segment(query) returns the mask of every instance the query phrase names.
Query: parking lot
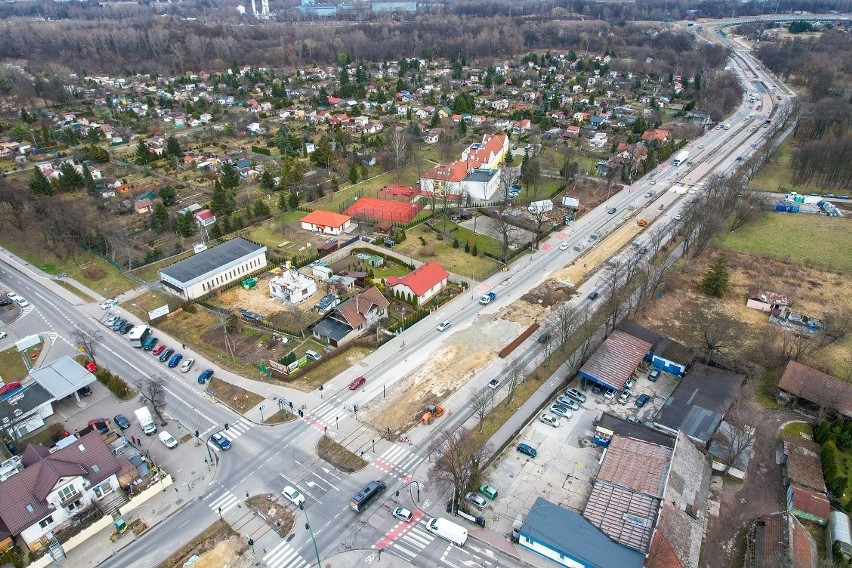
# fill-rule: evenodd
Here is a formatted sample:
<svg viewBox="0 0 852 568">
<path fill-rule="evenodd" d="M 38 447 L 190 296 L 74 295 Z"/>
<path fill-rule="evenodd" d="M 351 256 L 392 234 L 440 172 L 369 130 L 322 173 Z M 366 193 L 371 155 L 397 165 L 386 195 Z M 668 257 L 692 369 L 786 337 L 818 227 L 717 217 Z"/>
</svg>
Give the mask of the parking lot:
<svg viewBox="0 0 852 568">
<path fill-rule="evenodd" d="M 603 394 L 595 395 L 589 385 L 583 392 L 588 398 L 569 419 L 560 418 L 558 428 L 542 422 L 539 418 L 555 400 L 551 398 L 546 407 L 537 413 L 498 459 L 485 472 L 482 482 L 494 486 L 498 491 L 498 498 L 489 502 L 484 514 L 489 529 L 501 534 L 510 534 L 514 523 L 522 522 L 538 496 L 581 514 L 591 492 L 593 479 L 598 475 L 603 448 L 593 445 L 595 421 L 603 411 L 626 419 L 630 415 L 636 416 L 644 423 L 649 423 L 674 389 L 679 378 L 663 372 L 655 383 L 648 380 L 649 365 L 644 362 L 634 374 L 633 394 L 626 404 L 619 404 L 616 399 L 606 400 Z M 538 455 L 533 459 L 518 452 L 516 445 L 523 442 L 536 449 Z M 641 408 L 636 408 L 635 401 L 640 394 L 649 394 L 650 400 Z M 571 388 L 581 388 L 576 380 L 571 383 Z"/>
</svg>

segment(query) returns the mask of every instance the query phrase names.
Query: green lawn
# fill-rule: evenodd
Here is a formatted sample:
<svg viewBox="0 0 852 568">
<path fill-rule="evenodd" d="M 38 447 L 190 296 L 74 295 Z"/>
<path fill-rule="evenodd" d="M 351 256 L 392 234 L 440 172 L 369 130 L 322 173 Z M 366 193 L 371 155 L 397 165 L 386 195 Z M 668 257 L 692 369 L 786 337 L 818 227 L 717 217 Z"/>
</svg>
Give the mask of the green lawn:
<svg viewBox="0 0 852 568">
<path fill-rule="evenodd" d="M 410 165 L 403 168 L 399 175 L 393 171 L 384 173 L 360 182 L 355 185 L 348 185 L 348 181 L 341 181 L 341 190 L 335 193 L 328 193 L 319 200 L 303 204 L 313 209 L 321 209 L 337 213 L 344 203 L 350 203 L 355 196 L 364 196 L 379 197 L 378 191 L 387 185 L 397 183 L 404 185 L 412 185 L 419 181 L 417 177 L 417 169 L 415 165 Z M 423 171 L 428 169 L 424 164 Z"/>
<path fill-rule="evenodd" d="M 21 354 L 14 347 L 0 352 L 0 376 L 3 382 L 18 381 L 22 381 L 28 374 L 28 370 L 23 361 Z M 39 344 L 36 349 L 40 348 L 42 344 Z"/>
<path fill-rule="evenodd" d="M 412 257 L 424 262 L 435 261 L 449 271 L 467 277 L 475 277 L 481 280 L 499 267 L 499 263 L 491 258 L 482 256 L 482 252 L 488 251 L 494 254 L 499 254 L 500 248 L 498 243 L 492 239 L 482 234 L 473 235 L 470 230 L 456 226 L 452 221 L 447 221 L 447 228 L 450 233 L 450 237 L 439 240 L 434 232 L 428 230 L 425 225 L 420 225 L 406 231 L 406 240 L 394 247 L 395 251 Z M 476 243 L 481 256 L 475 257 L 464 251 L 464 245 L 466 241 L 470 242 L 471 247 Z M 460 245 L 458 249 L 453 248 L 453 238 L 458 238 Z M 440 229 L 443 225 L 443 221 L 435 221 L 435 227 Z M 420 236 L 426 241 L 426 245 L 421 245 Z"/>
<path fill-rule="evenodd" d="M 807 435 L 807 437 L 812 437 L 812 429 L 808 423 L 804 422 L 792 422 L 783 427 L 784 433 L 795 436 Z"/>
<path fill-rule="evenodd" d="M 717 242 L 720 247 L 795 264 L 818 267 L 839 272 L 852 273 L 852 254 L 848 254 L 852 247 L 852 222 L 844 218 L 830 218 L 812 215 L 777 213 L 771 213 L 759 222 L 739 229 L 733 233 L 727 233 Z"/>
</svg>

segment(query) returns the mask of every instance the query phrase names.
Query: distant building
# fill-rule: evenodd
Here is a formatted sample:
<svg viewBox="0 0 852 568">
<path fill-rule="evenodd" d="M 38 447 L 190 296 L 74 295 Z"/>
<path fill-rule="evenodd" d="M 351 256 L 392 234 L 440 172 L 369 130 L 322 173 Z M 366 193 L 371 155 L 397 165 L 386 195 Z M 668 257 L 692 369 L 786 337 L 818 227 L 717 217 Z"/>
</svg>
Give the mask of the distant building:
<svg viewBox="0 0 852 568">
<path fill-rule="evenodd" d="M 386 316 L 389 302 L 375 286 L 363 292 L 336 306 L 331 314 L 313 326 L 312 333 L 314 337 L 333 346 L 340 346 L 360 336 Z"/>
<path fill-rule="evenodd" d="M 246 277 L 265 268 L 267 264 L 266 254 L 267 248 L 242 237 L 238 237 L 159 269 L 160 282 L 164 289 L 186 300 L 192 300 L 218 289 L 227 284 Z"/>
</svg>

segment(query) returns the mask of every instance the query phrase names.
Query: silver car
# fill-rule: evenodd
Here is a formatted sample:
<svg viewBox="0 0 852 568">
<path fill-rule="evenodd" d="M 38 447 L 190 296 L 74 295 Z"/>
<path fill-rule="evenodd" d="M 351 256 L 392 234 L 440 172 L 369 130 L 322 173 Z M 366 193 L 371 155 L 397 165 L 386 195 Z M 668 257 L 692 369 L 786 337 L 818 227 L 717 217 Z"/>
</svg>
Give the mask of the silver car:
<svg viewBox="0 0 852 568">
<path fill-rule="evenodd" d="M 580 406 L 578 402 L 564 395 L 561 395 L 556 398 L 556 404 L 568 407 L 571 411 L 576 411 L 580 409 Z"/>
<path fill-rule="evenodd" d="M 484 497 L 478 494 L 472 492 L 468 492 L 465 496 L 465 500 L 472 504 L 476 507 L 481 510 L 486 508 L 487 502 Z"/>
<path fill-rule="evenodd" d="M 547 413 L 540 414 L 539 420 L 544 423 L 553 427 L 560 427 L 560 422 L 559 418 Z"/>
<path fill-rule="evenodd" d="M 549 409 L 552 413 L 560 417 L 568 419 L 572 418 L 572 411 L 568 407 L 557 404 L 552 404 Z"/>
</svg>

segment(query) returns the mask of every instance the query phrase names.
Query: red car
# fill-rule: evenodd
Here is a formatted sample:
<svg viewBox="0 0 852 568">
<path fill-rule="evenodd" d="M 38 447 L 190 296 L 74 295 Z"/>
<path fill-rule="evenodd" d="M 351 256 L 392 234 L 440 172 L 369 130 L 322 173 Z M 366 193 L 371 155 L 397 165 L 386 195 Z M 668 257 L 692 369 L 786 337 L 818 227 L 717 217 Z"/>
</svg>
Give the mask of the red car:
<svg viewBox="0 0 852 568">
<path fill-rule="evenodd" d="M 155 356 L 159 356 L 166 347 L 166 345 L 162 343 L 158 345 L 152 350 L 152 354 Z"/>
<path fill-rule="evenodd" d="M 349 390 L 356 390 L 366 382 L 366 378 L 362 376 L 360 376 L 353 380 L 348 386 Z"/>
</svg>

